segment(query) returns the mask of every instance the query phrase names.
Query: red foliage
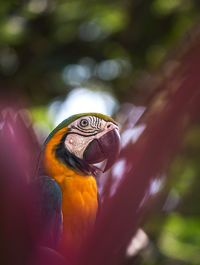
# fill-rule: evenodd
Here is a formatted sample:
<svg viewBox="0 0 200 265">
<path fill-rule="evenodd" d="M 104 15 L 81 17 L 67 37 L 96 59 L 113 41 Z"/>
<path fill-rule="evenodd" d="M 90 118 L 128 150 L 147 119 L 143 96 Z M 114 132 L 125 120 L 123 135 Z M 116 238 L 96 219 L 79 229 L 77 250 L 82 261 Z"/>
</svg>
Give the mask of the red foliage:
<svg viewBox="0 0 200 265">
<path fill-rule="evenodd" d="M 23 119 L 22 114 L 16 109 L 8 108 L 1 111 L 0 124 L 0 144 L 1 148 L 0 159 L 0 178 L 1 182 L 0 189 L 0 245 L 1 252 L 0 259 L 0 264 L 9 265 L 44 265 L 63 264 L 63 259 L 54 251 L 40 246 L 41 239 L 39 234 L 36 233 L 34 225 L 32 221 L 32 199 L 36 194 L 27 187 L 33 177 L 36 166 L 36 157 L 38 160 L 39 146 L 33 132 L 31 126 L 27 126 Z"/>
</svg>

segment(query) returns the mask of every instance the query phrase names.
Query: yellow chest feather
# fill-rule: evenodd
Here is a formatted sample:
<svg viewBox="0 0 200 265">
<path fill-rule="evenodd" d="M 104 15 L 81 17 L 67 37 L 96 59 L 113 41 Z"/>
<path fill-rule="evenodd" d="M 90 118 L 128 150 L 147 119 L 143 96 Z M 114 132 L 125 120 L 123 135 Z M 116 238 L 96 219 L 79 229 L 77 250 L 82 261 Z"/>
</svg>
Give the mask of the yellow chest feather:
<svg viewBox="0 0 200 265">
<path fill-rule="evenodd" d="M 91 176 L 86 177 L 79 175 L 74 175 L 71 177 L 66 177 L 58 176 L 54 178 L 59 184 L 62 191 L 62 200 L 63 222 L 63 241 L 71 246 L 75 245 L 76 246 L 80 245 L 82 241 L 87 235 L 89 231 L 93 226 L 95 221 L 98 208 L 97 193 L 97 188 L 95 179 Z"/>
</svg>

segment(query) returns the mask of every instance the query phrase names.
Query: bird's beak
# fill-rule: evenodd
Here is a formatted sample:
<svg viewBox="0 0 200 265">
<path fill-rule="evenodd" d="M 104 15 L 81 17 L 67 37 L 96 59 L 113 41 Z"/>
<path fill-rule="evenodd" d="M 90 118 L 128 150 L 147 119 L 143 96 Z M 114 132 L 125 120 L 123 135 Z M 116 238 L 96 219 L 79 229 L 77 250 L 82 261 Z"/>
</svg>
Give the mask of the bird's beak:
<svg viewBox="0 0 200 265">
<path fill-rule="evenodd" d="M 93 164 L 101 162 L 105 160 L 107 160 L 107 162 L 103 172 L 107 171 L 114 163 L 116 160 L 120 152 L 120 137 L 117 129 L 113 129 L 97 139 L 95 139 L 91 142 L 89 144 L 85 150 L 83 156 L 83 160 L 89 164 Z"/>
</svg>

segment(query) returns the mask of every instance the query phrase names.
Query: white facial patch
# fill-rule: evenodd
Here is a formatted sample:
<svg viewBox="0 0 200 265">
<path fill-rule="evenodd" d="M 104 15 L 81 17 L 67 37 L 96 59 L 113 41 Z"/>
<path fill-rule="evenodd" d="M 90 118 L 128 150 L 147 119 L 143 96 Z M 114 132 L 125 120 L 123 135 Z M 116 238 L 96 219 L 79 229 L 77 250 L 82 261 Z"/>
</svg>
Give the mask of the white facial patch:
<svg viewBox="0 0 200 265">
<path fill-rule="evenodd" d="M 84 152 L 90 142 L 94 140 L 99 138 L 108 132 L 114 129 L 118 130 L 118 126 L 112 122 L 107 122 L 100 118 L 96 116 L 83 116 L 71 123 L 69 127 L 70 131 L 65 140 L 65 146 L 69 152 L 70 152 L 75 155 L 82 160 Z"/>
</svg>

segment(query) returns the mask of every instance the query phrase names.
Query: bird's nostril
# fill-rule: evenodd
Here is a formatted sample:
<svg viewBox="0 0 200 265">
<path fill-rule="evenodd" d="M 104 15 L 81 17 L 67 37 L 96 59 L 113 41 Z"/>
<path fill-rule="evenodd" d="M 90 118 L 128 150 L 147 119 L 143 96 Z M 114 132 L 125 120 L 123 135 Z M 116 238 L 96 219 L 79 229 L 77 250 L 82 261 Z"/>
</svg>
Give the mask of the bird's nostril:
<svg viewBox="0 0 200 265">
<path fill-rule="evenodd" d="M 111 124 L 109 124 L 108 123 L 107 128 L 110 128 L 111 126 Z"/>
</svg>

